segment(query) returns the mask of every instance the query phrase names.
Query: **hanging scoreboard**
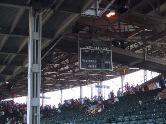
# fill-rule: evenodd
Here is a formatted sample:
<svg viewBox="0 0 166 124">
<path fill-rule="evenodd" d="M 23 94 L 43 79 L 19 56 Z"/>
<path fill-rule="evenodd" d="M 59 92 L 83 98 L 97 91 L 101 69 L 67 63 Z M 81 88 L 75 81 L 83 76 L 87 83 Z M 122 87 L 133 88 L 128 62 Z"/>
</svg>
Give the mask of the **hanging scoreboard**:
<svg viewBox="0 0 166 124">
<path fill-rule="evenodd" d="M 104 49 L 86 48 L 80 48 L 80 69 L 89 70 L 112 70 L 112 50 Z"/>
</svg>

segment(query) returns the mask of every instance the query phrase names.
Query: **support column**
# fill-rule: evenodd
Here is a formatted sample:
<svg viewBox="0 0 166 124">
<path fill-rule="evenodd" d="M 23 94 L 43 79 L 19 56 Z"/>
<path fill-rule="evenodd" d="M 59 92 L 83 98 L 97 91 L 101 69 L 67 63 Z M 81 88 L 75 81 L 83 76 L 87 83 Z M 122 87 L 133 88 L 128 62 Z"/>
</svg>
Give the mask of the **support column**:
<svg viewBox="0 0 166 124">
<path fill-rule="evenodd" d="M 147 73 L 146 66 L 147 54 L 147 48 L 145 46 L 144 51 L 144 83 L 148 82 L 147 81 Z M 145 44 L 146 44 L 146 43 L 145 42 Z"/>
<path fill-rule="evenodd" d="M 147 81 L 147 71 L 148 70 L 144 69 L 144 83 L 148 82 Z"/>
<path fill-rule="evenodd" d="M 91 100 L 93 97 L 93 84 L 91 84 Z"/>
<path fill-rule="evenodd" d="M 121 77 L 121 83 L 122 95 L 124 92 L 124 81 L 125 75 L 122 74 Z"/>
<path fill-rule="evenodd" d="M 42 99 L 41 97 L 42 101 L 42 107 L 44 107 L 45 99 L 44 101 L 45 97 L 44 92 L 42 92 Z"/>
<path fill-rule="evenodd" d="M 41 25 L 42 27 L 41 18 L 41 14 L 33 9 L 34 8 L 30 8 L 29 13 L 29 32 L 30 36 L 28 46 L 28 92 L 27 111 L 27 124 L 40 124 L 40 94 L 41 76 L 41 34 L 42 30 Z"/>
<path fill-rule="evenodd" d="M 83 96 L 82 86 L 80 86 L 80 99 L 84 97 Z"/>
<path fill-rule="evenodd" d="M 61 105 L 63 102 L 63 90 L 61 88 L 60 92 L 61 90 Z"/>
<path fill-rule="evenodd" d="M 99 83 L 98 84 L 98 98 L 101 98 L 102 96 L 102 86 L 101 82 Z"/>
<path fill-rule="evenodd" d="M 42 81 L 41 86 L 42 96 L 41 100 L 42 98 L 42 107 L 44 107 L 44 101 L 45 103 L 44 97 L 45 99 L 44 90 L 44 78 L 45 80 L 44 73 L 44 69 L 42 72 Z"/>
</svg>

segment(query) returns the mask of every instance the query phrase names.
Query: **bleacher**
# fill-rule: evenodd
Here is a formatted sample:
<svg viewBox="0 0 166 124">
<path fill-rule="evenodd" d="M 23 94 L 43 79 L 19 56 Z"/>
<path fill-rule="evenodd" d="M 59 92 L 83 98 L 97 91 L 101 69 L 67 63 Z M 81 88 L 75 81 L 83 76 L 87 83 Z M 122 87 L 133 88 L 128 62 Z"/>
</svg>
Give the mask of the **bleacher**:
<svg viewBox="0 0 166 124">
<path fill-rule="evenodd" d="M 89 115 L 82 111 L 81 110 L 71 109 L 67 111 L 62 111 L 61 113 L 45 118 L 41 119 L 41 124 L 162 124 L 166 123 L 166 99 L 160 100 L 154 100 L 157 95 L 161 90 L 162 89 L 157 89 L 155 90 L 145 92 L 141 92 L 124 96 L 119 98 L 119 102 L 117 102 L 113 104 L 108 104 L 108 100 L 103 103 L 105 107 L 102 112 L 98 113 L 94 115 Z"/>
</svg>

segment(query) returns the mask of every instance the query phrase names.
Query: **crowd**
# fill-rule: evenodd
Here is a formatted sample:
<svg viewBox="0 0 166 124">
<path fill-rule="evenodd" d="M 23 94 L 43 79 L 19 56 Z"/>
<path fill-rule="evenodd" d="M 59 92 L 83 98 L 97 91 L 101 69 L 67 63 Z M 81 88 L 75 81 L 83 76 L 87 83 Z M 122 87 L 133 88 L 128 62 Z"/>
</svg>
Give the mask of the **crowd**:
<svg viewBox="0 0 166 124">
<path fill-rule="evenodd" d="M 109 92 L 111 93 L 108 94 L 109 103 L 114 103 L 118 101 L 119 101 L 118 98 L 125 95 L 134 94 L 138 92 L 148 91 L 149 89 L 147 85 L 141 86 L 137 84 L 134 88 L 134 85 L 131 84 L 131 85 L 127 82 L 124 87 L 124 91 L 122 91 L 122 88 L 119 88 L 117 92 L 117 95 L 114 94 L 113 90 Z"/>
<path fill-rule="evenodd" d="M 68 110 L 76 110 L 81 111 L 89 115 L 94 115 L 104 110 L 104 102 L 102 97 L 99 97 L 95 96 L 91 99 L 90 99 L 86 97 L 77 99 L 73 99 L 65 100 L 63 104 L 59 103 L 58 108 L 57 108 L 54 106 L 52 107 L 48 105 L 46 106 L 41 106 L 40 111 L 41 109 L 41 117 L 44 118 L 49 116 L 58 114 Z M 26 124 L 26 111 L 27 107 L 26 104 L 19 104 L 15 103 L 12 101 L 3 101 L 5 102 L 0 101 L 0 124 Z M 144 87 L 137 85 L 134 87 L 133 85 L 129 85 L 129 83 L 125 83 L 127 84 L 124 87 L 124 93 L 121 88 L 118 89 L 117 94 L 117 95 L 114 94 L 113 89 L 108 95 L 108 102 L 109 104 L 113 104 L 119 101 L 119 97 L 120 97 L 124 95 L 133 94 L 137 92 L 145 91 L 149 90 L 147 85 L 142 86 Z M 157 97 L 156 95 L 156 99 L 162 98 L 166 98 L 166 92 L 164 89 L 163 92 L 159 93 Z M 162 89 L 166 87 L 166 81 L 162 76 L 162 78 L 159 83 Z M 141 101 L 138 103 L 141 104 Z"/>
<path fill-rule="evenodd" d="M 2 102 L 1 100 L 0 105 L 0 124 L 21 124 L 22 121 L 23 123 L 23 118 L 25 112 L 26 114 L 26 104 L 16 104 L 12 101 L 10 101 Z"/>
<path fill-rule="evenodd" d="M 142 87 L 139 85 L 137 84 L 134 88 L 134 85 L 132 83 L 131 85 L 127 82 L 125 86 L 125 94 L 134 94 L 132 93 L 143 91 L 143 89 L 146 89 L 146 91 L 148 90 L 144 87 Z"/>
<path fill-rule="evenodd" d="M 80 110 L 88 114 L 93 115 L 98 112 L 100 112 L 104 109 L 104 105 L 101 103 L 103 102 L 101 97 L 94 96 L 92 99 L 86 98 L 88 97 L 78 99 L 74 99 L 66 100 L 65 99 L 64 104 L 59 103 L 58 107 L 59 111 L 60 112 L 66 110 L 74 109 L 76 110 Z"/>
</svg>

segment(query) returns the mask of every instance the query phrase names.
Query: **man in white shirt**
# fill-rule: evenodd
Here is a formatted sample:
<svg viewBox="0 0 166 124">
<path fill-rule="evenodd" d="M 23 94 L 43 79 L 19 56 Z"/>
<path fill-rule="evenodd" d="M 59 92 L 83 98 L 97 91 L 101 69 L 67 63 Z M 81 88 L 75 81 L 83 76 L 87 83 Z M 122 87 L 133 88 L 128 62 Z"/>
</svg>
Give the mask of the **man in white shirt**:
<svg viewBox="0 0 166 124">
<path fill-rule="evenodd" d="M 117 97 L 121 97 L 122 96 L 122 92 L 120 87 L 119 90 L 117 92 Z"/>
</svg>

